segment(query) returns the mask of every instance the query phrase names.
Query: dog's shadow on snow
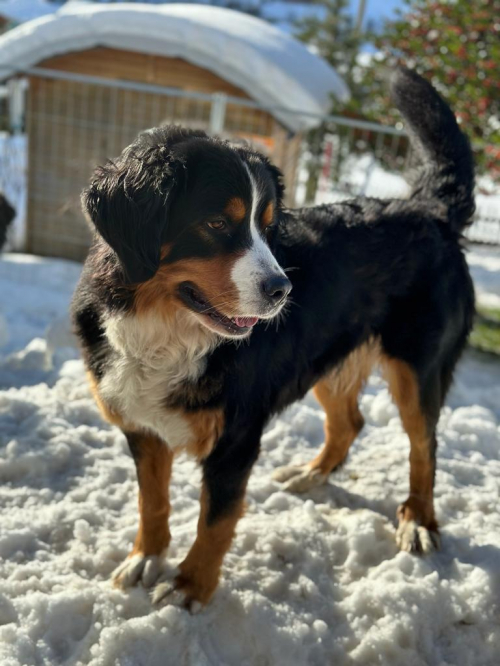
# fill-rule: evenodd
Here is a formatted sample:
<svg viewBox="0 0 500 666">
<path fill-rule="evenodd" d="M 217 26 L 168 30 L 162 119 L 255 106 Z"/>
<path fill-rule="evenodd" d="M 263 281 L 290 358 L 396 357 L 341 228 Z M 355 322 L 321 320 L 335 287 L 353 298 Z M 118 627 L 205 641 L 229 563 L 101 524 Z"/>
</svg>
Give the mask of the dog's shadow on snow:
<svg viewBox="0 0 500 666">
<path fill-rule="evenodd" d="M 442 539 L 442 547 L 435 557 L 436 569 L 441 579 L 455 580 L 460 578 L 461 574 L 460 569 L 466 566 L 482 569 L 488 577 L 488 593 L 490 609 L 498 609 L 500 594 L 500 577 L 498 573 L 500 569 L 500 548 L 490 544 L 481 545 L 473 544 L 468 537 L 457 537 L 446 533 L 446 527 L 441 531 Z M 465 620 L 463 624 L 469 624 Z"/>
<path fill-rule="evenodd" d="M 488 583 L 490 603 L 492 608 L 497 608 L 500 595 L 500 548 L 491 544 L 479 545 L 474 543 L 470 537 L 458 537 L 447 532 L 446 523 L 441 528 L 441 549 L 425 559 L 443 580 L 457 580 L 464 576 L 463 567 L 468 566 L 481 569 L 485 572 L 488 578 Z M 345 508 L 355 511 L 365 509 L 379 514 L 388 519 L 391 524 L 396 526 L 396 512 L 399 502 L 390 497 L 380 500 L 373 500 L 335 485 L 333 481 L 323 486 L 315 489 L 307 493 L 307 498 L 312 500 L 316 503 L 326 503 L 335 508 Z M 468 620 L 464 620 L 462 624 L 469 624 Z M 399 552 L 395 546 L 395 555 Z"/>
<path fill-rule="evenodd" d="M 335 479 L 333 474 L 330 482 L 324 485 L 314 489 L 303 495 L 304 499 L 311 499 L 316 503 L 324 503 L 338 509 L 342 508 L 346 508 L 354 511 L 364 509 L 370 510 L 383 516 L 395 525 L 396 512 L 397 508 L 400 503 L 395 498 L 387 497 L 382 500 L 376 499 L 371 499 L 363 495 L 352 492 L 341 486 L 335 484 Z"/>
</svg>

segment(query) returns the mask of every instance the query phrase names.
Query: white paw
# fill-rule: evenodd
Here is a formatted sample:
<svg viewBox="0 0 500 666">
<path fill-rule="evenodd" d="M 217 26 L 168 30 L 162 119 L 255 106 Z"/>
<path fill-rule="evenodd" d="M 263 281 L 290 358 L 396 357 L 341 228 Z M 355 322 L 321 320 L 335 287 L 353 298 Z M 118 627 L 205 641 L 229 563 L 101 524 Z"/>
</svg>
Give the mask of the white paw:
<svg viewBox="0 0 500 666">
<path fill-rule="evenodd" d="M 163 576 L 157 584 L 151 594 L 152 603 L 156 605 L 162 603 L 179 607 L 189 610 L 191 614 L 196 614 L 200 612 L 203 607 L 201 603 L 194 599 L 190 598 L 188 594 L 176 586 L 175 578 L 179 574 L 179 570 L 175 568 L 175 571 L 171 571 Z"/>
<path fill-rule="evenodd" d="M 113 571 L 112 576 L 113 584 L 117 587 L 124 589 L 134 586 L 140 581 L 142 581 L 143 586 L 147 588 L 152 587 L 158 578 L 160 571 L 160 558 L 157 556 L 144 556 L 139 553 L 128 558 Z"/>
<path fill-rule="evenodd" d="M 321 472 L 317 469 L 313 469 L 308 465 L 300 465 L 298 466 L 287 466 L 278 468 L 273 475 L 273 479 L 284 484 L 283 489 L 289 492 L 304 493 L 327 482 L 328 475 Z"/>
<path fill-rule="evenodd" d="M 304 464 L 302 465 L 293 465 L 283 466 L 278 468 L 273 472 L 272 477 L 275 481 L 282 483 L 287 481 L 293 477 L 304 472 L 308 466 Z"/>
<path fill-rule="evenodd" d="M 440 540 L 439 533 L 435 531 L 431 531 L 420 525 L 414 520 L 406 521 L 402 520 L 398 526 L 396 534 L 396 542 L 400 550 L 412 553 L 417 553 L 426 555 L 435 550 L 438 550 L 440 546 Z"/>
</svg>

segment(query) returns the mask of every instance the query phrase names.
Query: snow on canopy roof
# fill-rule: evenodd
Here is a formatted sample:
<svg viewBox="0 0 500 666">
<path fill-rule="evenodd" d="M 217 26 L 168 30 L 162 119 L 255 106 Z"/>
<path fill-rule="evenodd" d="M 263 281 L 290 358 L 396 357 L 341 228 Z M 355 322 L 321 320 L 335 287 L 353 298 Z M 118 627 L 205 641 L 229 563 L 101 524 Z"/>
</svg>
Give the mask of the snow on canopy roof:
<svg viewBox="0 0 500 666">
<path fill-rule="evenodd" d="M 207 69 L 246 92 L 253 100 L 266 106 L 278 106 L 312 115 L 321 115 L 330 112 L 332 94 L 340 101 L 348 101 L 350 92 L 344 81 L 325 61 L 313 54 L 301 43 L 263 20 L 225 8 L 191 4 L 177 4 L 155 5 L 123 3 L 108 5 L 69 3 L 66 7 L 49 16 L 25 23 L 0 37 L 0 69 L 11 68 L 18 71 L 33 66 L 49 57 L 99 46 L 129 50 L 169 57 L 179 57 L 193 64 Z M 290 114 L 285 111 L 273 110 L 273 115 L 294 131 L 318 124 L 318 118 Z"/>
</svg>

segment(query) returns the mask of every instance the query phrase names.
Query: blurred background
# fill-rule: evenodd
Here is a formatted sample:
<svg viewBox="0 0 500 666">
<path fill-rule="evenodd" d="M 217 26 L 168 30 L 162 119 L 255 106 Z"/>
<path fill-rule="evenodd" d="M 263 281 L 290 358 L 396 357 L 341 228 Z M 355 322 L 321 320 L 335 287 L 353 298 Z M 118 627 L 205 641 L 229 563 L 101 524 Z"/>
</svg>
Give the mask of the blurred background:
<svg viewBox="0 0 500 666">
<path fill-rule="evenodd" d="M 449 101 L 474 145 L 478 167 L 477 215 L 468 237 L 480 242 L 500 243 L 500 138 L 498 65 L 500 61 L 500 1 L 494 0 L 435 2 L 428 0 L 327 0 L 317 3 L 288 0 L 230 0 L 206 5 L 32 0 L 0 0 L 0 79 L 0 188 L 17 211 L 9 236 L 9 249 L 82 261 L 89 243 L 89 233 L 80 211 L 79 194 L 95 165 L 120 153 L 139 131 L 163 123 L 178 123 L 226 137 L 245 139 L 270 156 L 285 173 L 288 205 L 322 203 L 354 195 L 404 196 L 407 188 L 401 175 L 413 164 L 404 129 L 388 98 L 387 74 L 395 61 L 403 61 L 428 76 Z"/>
<path fill-rule="evenodd" d="M 3 230 L 7 229 L 6 250 L 83 261 L 91 236 L 80 209 L 80 193 L 95 166 L 119 154 L 142 129 L 173 122 L 228 138 L 245 140 L 269 156 L 284 171 L 287 205 L 292 206 L 324 203 L 358 195 L 404 198 L 408 191 L 403 175 L 412 168 L 413 158 L 402 122 L 388 95 L 390 70 L 398 62 L 404 62 L 429 78 L 450 103 L 473 145 L 477 166 L 476 214 L 467 239 L 496 248 L 500 243 L 500 83 L 496 74 L 500 63 L 500 0 L 439 0 L 325 0 L 319 3 L 289 0 L 216 0 L 212 3 L 140 3 L 31 0 L 0 0 L 0 159 L 0 189 L 16 216 L 9 226 L 4 215 Z M 495 326 L 500 319 L 500 298 L 488 301 L 487 316 Z"/>
</svg>

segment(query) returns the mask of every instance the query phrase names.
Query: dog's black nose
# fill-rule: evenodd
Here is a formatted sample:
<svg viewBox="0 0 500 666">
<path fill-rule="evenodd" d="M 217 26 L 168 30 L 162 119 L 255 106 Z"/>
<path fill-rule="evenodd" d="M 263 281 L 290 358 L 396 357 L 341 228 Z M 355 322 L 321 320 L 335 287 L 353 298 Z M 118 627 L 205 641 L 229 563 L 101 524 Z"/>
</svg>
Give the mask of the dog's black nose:
<svg viewBox="0 0 500 666">
<path fill-rule="evenodd" d="M 286 276 L 279 275 L 275 275 L 264 280 L 261 284 L 261 290 L 266 299 L 270 301 L 272 304 L 276 304 L 285 298 L 290 292 L 293 286 Z"/>
</svg>

